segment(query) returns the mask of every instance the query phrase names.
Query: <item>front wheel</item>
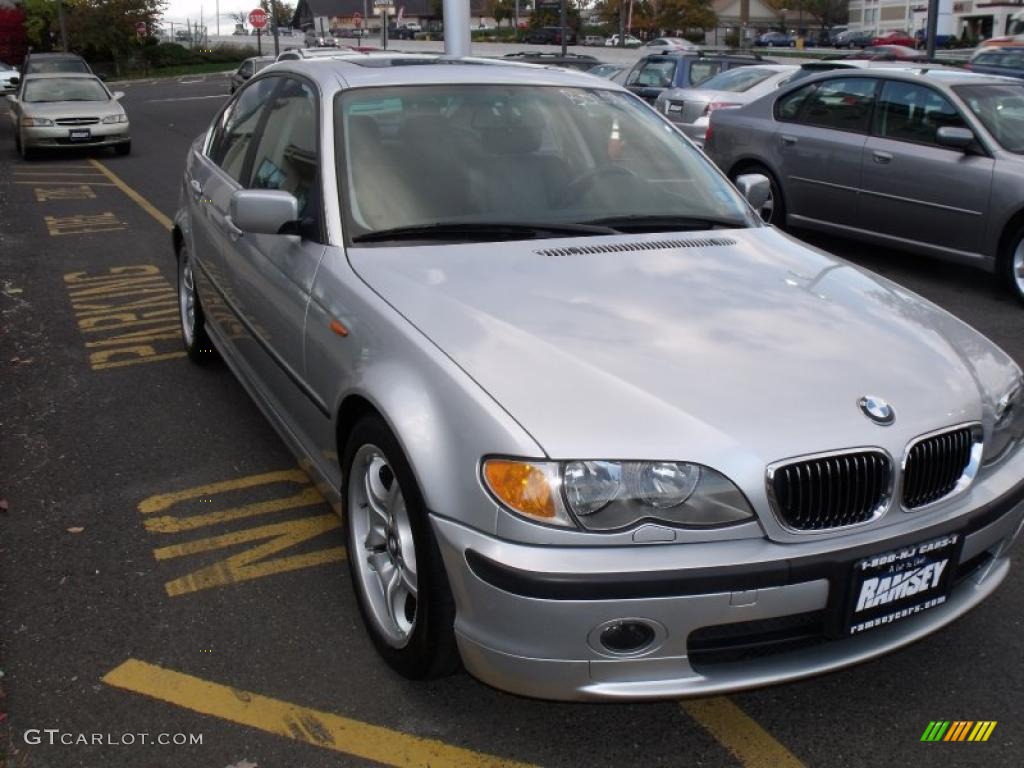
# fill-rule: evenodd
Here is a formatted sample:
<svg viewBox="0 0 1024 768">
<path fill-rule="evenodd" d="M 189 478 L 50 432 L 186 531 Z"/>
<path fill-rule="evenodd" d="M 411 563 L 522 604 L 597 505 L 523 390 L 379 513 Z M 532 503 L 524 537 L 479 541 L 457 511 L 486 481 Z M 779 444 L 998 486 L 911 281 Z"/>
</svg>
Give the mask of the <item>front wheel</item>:
<svg viewBox="0 0 1024 768">
<path fill-rule="evenodd" d="M 205 318 L 196 287 L 193 261 L 187 245 L 182 244 L 178 253 L 178 271 L 177 287 L 182 340 L 187 356 L 194 362 L 202 364 L 213 356 L 213 348 L 205 329 Z"/>
<path fill-rule="evenodd" d="M 348 562 L 359 609 L 377 651 L 392 668 L 409 679 L 439 678 L 458 669 L 459 657 L 454 635 L 455 607 L 439 551 L 414 476 L 395 437 L 380 417 L 366 417 L 353 428 L 344 448 L 342 467 L 342 493 L 345 509 Z"/>
<path fill-rule="evenodd" d="M 125 156 L 130 154 L 131 150 L 131 143 L 132 142 L 128 141 L 115 145 L 115 151 L 117 155 L 121 156 Z"/>
<path fill-rule="evenodd" d="M 1001 259 L 1001 271 L 1006 285 L 1019 301 L 1024 302 L 1024 227 L 1021 227 L 1011 239 L 1008 247 Z"/>
</svg>

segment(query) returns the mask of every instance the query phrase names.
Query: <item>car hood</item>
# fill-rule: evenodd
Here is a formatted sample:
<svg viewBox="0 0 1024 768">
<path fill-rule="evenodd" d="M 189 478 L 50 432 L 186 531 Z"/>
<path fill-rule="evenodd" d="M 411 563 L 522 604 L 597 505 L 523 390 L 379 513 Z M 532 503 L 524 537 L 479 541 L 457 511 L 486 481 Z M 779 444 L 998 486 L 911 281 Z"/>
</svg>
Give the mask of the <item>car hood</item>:
<svg viewBox="0 0 1024 768">
<path fill-rule="evenodd" d="M 1012 363 L 997 347 L 946 312 L 881 278 L 766 227 L 742 230 L 503 243 L 349 249 L 350 264 L 365 281 L 463 369 L 529 432 L 549 456 L 557 458 L 670 459 L 696 461 L 761 479 L 767 462 L 795 455 L 847 447 L 881 445 L 896 455 L 911 437 L 943 426 L 982 419 L 979 378 L 994 370 L 1003 377 Z M 898 414 L 892 427 L 878 427 L 859 410 L 858 401 L 865 394 L 886 399 Z"/>
<path fill-rule="evenodd" d="M 22 110 L 25 115 L 53 119 L 80 117 L 96 117 L 100 118 L 110 115 L 122 114 L 124 111 L 119 102 L 115 100 L 107 101 L 74 101 L 52 102 L 22 102 Z"/>
</svg>

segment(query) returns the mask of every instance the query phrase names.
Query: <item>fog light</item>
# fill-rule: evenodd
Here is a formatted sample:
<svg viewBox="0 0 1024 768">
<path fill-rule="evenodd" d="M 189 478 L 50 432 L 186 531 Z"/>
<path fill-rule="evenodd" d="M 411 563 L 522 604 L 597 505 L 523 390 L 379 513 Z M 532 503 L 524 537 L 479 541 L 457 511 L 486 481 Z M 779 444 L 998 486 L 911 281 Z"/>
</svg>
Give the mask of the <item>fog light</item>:
<svg viewBox="0 0 1024 768">
<path fill-rule="evenodd" d="M 638 652 L 650 645 L 655 637 L 654 629 L 646 624 L 634 621 L 615 622 L 607 627 L 600 633 L 600 644 L 609 651 L 618 654 L 629 654 Z"/>
</svg>

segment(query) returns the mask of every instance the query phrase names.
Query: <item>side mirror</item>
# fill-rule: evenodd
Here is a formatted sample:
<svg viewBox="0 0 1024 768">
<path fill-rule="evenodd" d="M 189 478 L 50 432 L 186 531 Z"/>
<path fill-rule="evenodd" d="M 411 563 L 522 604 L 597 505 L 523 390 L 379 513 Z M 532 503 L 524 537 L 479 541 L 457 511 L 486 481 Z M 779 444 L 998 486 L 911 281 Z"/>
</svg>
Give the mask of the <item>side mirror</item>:
<svg viewBox="0 0 1024 768">
<path fill-rule="evenodd" d="M 975 137 L 972 131 L 966 128 L 950 126 L 943 126 L 938 129 L 936 136 L 936 140 L 939 145 L 952 148 L 964 150 L 968 148 L 974 141 Z"/>
<path fill-rule="evenodd" d="M 258 189 L 248 189 L 235 192 L 232 196 L 229 207 L 231 220 L 235 227 L 248 233 L 275 235 L 281 233 L 282 228 L 297 221 L 299 217 L 298 210 L 298 202 L 294 195 L 286 191 Z"/>
<path fill-rule="evenodd" d="M 119 100 L 124 97 L 125 93 L 122 91 L 116 91 L 112 93 L 112 98 L 115 100 Z"/>
<path fill-rule="evenodd" d="M 760 210 L 771 195 L 770 179 L 762 174 L 740 174 L 735 181 L 735 185 L 741 193 L 755 210 Z"/>
<path fill-rule="evenodd" d="M 108 75 L 103 73 L 99 73 L 95 75 L 100 79 L 100 80 L 105 82 L 108 78 Z"/>
<path fill-rule="evenodd" d="M 16 86 L 20 84 L 20 77 L 14 76 L 16 77 L 11 77 L 9 81 L 11 85 L 15 85 Z"/>
</svg>

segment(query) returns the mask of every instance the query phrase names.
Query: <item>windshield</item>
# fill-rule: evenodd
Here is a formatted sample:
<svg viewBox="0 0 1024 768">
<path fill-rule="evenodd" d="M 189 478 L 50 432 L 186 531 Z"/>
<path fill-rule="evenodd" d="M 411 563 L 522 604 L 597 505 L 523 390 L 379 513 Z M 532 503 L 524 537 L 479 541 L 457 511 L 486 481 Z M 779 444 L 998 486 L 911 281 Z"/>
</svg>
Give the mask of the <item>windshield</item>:
<svg viewBox="0 0 1024 768">
<path fill-rule="evenodd" d="M 954 85 L 954 89 L 993 137 L 1004 149 L 1019 154 L 1024 154 L 1024 84 Z"/>
<path fill-rule="evenodd" d="M 649 226 L 641 231 L 668 231 L 684 228 L 679 219 L 702 220 L 700 228 L 753 226 L 749 207 L 701 154 L 682 139 L 673 127 L 629 94 L 599 89 L 484 85 L 446 85 L 360 89 L 343 92 L 336 102 L 339 177 L 349 239 L 369 240 L 368 234 L 385 230 L 464 223 L 479 226 L 486 224 L 557 226 L 616 224 L 606 220 L 641 220 Z"/>
<path fill-rule="evenodd" d="M 766 80 L 778 72 L 768 69 L 748 66 L 735 68 L 719 74 L 707 80 L 701 84 L 701 90 L 711 90 L 733 92 L 743 92 Z"/>
<path fill-rule="evenodd" d="M 24 96 L 23 101 L 28 102 L 96 101 L 109 101 L 109 96 L 106 90 L 98 80 L 86 78 L 46 78 L 48 79 L 30 80 L 25 84 Z"/>
<path fill-rule="evenodd" d="M 26 70 L 26 74 L 44 74 L 68 72 L 73 73 L 89 73 L 88 68 L 83 61 L 76 59 L 36 59 L 30 58 Z"/>
</svg>

